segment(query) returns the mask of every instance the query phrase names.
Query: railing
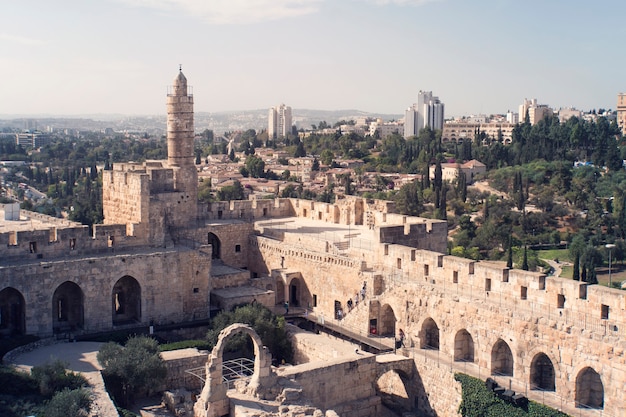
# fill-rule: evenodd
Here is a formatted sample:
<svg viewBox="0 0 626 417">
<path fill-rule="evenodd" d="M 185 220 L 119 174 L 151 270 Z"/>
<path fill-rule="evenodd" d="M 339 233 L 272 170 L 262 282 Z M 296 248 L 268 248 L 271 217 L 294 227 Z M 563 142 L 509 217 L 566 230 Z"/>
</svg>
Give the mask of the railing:
<svg viewBox="0 0 626 417">
<path fill-rule="evenodd" d="M 254 373 L 254 360 L 247 358 L 240 358 L 222 362 L 222 378 L 223 382 L 227 387 L 227 389 L 232 389 L 235 381 L 240 380 L 248 380 Z M 206 375 L 206 366 L 192 368 L 184 371 L 189 374 L 201 380 L 203 384 L 206 383 L 207 376 Z"/>
</svg>

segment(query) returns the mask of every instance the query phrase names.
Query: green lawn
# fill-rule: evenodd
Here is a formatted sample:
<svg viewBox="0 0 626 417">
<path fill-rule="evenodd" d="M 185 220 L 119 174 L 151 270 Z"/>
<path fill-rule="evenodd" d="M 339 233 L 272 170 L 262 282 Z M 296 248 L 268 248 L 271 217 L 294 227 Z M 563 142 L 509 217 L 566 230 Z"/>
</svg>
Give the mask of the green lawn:
<svg viewBox="0 0 626 417">
<path fill-rule="evenodd" d="M 565 261 L 572 262 L 569 258 L 569 249 L 552 249 L 550 250 L 541 250 L 537 251 L 538 257 L 541 259 L 546 259 L 550 260 L 559 259 L 560 262 Z"/>
</svg>

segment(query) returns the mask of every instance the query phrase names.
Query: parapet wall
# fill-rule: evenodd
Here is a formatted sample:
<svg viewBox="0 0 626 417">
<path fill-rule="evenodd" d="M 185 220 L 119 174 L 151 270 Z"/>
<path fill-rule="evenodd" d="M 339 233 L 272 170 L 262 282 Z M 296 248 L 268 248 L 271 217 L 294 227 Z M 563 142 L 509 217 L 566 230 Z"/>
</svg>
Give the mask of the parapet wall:
<svg viewBox="0 0 626 417">
<path fill-rule="evenodd" d="M 65 257 L 70 257 L 74 258 L 92 254 L 112 252 L 116 250 L 124 250 L 144 245 L 145 241 L 129 234 L 133 232 L 133 225 L 118 224 L 114 225 L 94 225 L 93 233 L 90 233 L 88 226 L 66 226 L 56 227 L 54 222 L 49 227 L 36 230 L 0 232 L 0 265 L 20 261 L 53 259 Z"/>
</svg>

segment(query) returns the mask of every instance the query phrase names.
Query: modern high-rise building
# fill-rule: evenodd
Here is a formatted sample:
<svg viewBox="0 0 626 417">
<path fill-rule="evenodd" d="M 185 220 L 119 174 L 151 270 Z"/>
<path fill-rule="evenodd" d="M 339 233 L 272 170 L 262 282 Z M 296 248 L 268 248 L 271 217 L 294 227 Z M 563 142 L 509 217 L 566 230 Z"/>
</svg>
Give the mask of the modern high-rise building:
<svg viewBox="0 0 626 417">
<path fill-rule="evenodd" d="M 622 135 L 626 135 L 626 93 L 618 93 L 617 112 L 617 120 L 618 124 L 622 131 Z"/>
<path fill-rule="evenodd" d="M 281 103 L 280 105 L 269 109 L 268 120 L 268 137 L 271 138 L 285 137 L 292 132 L 292 108 Z"/>
<path fill-rule="evenodd" d="M 420 91 L 418 95 L 418 102 L 409 107 L 405 112 L 404 137 L 407 138 L 411 136 L 418 135 L 421 130 L 428 126 L 432 129 L 442 129 L 444 120 L 444 104 L 440 101 L 438 97 L 432 95 L 432 91 Z"/>
</svg>

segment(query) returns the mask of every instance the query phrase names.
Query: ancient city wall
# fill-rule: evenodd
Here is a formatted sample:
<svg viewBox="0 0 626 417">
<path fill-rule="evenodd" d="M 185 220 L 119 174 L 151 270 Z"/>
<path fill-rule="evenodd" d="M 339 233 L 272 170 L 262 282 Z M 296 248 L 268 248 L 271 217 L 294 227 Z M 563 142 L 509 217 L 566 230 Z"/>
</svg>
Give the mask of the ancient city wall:
<svg viewBox="0 0 626 417">
<path fill-rule="evenodd" d="M 9 267 L 0 267 L 0 280 L 3 288 L 9 287 L 19 292 L 24 300 L 26 333 L 45 336 L 53 334 L 53 326 L 61 323 L 54 323 L 55 293 L 61 285 L 67 282 L 74 283 L 80 290 L 80 311 L 74 319 L 81 324 L 79 328 L 72 329 L 75 333 L 111 330 L 114 313 L 113 286 L 123 277 L 131 277 L 140 287 L 139 316 L 132 324 L 166 324 L 208 317 L 210 254 L 181 249 L 176 251 L 142 252 L 128 254 L 95 256 L 20 264 Z"/>
</svg>

